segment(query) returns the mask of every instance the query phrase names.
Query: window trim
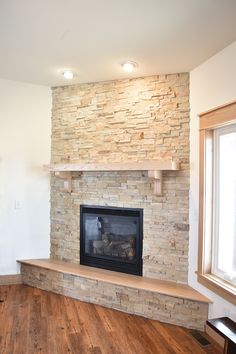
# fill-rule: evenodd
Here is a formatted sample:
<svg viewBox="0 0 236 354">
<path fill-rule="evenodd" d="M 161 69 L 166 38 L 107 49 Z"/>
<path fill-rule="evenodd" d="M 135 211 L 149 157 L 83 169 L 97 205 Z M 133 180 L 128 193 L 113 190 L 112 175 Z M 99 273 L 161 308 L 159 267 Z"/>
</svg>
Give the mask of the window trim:
<svg viewBox="0 0 236 354">
<path fill-rule="evenodd" d="M 236 305 L 236 287 L 212 273 L 211 268 L 212 261 L 211 257 L 212 251 L 211 247 L 212 245 L 211 233 L 212 227 L 212 215 L 213 209 L 212 205 L 213 187 L 213 171 L 212 167 L 213 161 L 213 133 L 214 129 L 236 123 L 236 101 L 224 105 L 213 109 L 199 115 L 200 122 L 199 137 L 199 189 L 199 229 L 198 252 L 198 270 L 197 272 L 198 282 L 205 286 L 230 302 Z M 206 219 L 206 210 L 208 214 Z M 208 145 L 208 149 L 206 149 L 206 145 Z M 206 160 L 207 162 L 207 170 L 206 167 Z"/>
<path fill-rule="evenodd" d="M 233 121 L 232 123 L 226 126 L 220 127 L 214 129 L 213 138 L 214 138 L 213 155 L 214 156 L 213 171 L 214 178 L 213 179 L 213 186 L 214 194 L 213 205 L 215 205 L 213 212 L 215 212 L 213 216 L 213 223 L 212 227 L 213 233 L 216 237 L 212 241 L 212 265 L 213 273 L 220 278 L 231 283 L 228 279 L 227 281 L 226 273 L 218 267 L 216 254 L 218 254 L 219 248 L 219 222 L 218 224 L 219 218 L 219 212 L 220 206 L 219 199 L 220 191 L 219 187 L 220 183 L 220 160 L 219 162 L 220 154 L 220 138 L 225 135 L 233 133 L 236 134 L 236 125 Z M 236 283 L 233 283 L 233 286 L 236 286 Z M 231 165 L 233 162 L 231 159 Z"/>
</svg>

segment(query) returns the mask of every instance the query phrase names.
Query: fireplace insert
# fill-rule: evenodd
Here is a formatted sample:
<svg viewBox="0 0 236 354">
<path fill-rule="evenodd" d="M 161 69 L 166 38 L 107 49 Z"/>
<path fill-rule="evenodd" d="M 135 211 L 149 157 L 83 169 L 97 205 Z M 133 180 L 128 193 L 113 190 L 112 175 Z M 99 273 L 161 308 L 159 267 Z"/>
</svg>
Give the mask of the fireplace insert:
<svg viewBox="0 0 236 354">
<path fill-rule="evenodd" d="M 95 267 L 121 272 L 138 275 L 142 276 L 142 252 L 143 230 L 143 210 L 136 208 L 125 208 L 97 206 L 81 205 L 80 208 L 80 264 Z"/>
</svg>

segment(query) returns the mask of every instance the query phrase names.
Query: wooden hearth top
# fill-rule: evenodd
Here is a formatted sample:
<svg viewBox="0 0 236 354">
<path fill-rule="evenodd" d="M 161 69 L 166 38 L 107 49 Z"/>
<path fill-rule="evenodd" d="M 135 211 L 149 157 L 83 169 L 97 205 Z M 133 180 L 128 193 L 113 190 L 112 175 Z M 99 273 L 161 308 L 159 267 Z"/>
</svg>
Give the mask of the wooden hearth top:
<svg viewBox="0 0 236 354">
<path fill-rule="evenodd" d="M 184 284 L 180 284 L 168 281 L 152 279 L 150 278 L 131 275 L 95 268 L 75 264 L 57 260 L 47 259 L 31 259 L 29 260 L 19 260 L 18 262 L 22 264 L 43 268 L 49 270 L 77 276 L 89 279 L 101 281 L 114 284 L 120 286 L 124 286 L 140 290 L 155 292 L 161 294 L 196 301 L 207 303 L 213 302 L 189 286 Z"/>
</svg>

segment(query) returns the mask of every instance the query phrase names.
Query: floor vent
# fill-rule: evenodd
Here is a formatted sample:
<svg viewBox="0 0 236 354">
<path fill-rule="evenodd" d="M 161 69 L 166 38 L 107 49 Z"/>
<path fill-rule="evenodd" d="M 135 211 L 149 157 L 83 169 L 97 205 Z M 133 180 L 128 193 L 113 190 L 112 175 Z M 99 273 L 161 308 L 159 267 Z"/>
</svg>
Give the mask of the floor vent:
<svg viewBox="0 0 236 354">
<path fill-rule="evenodd" d="M 210 345 L 211 343 L 199 332 L 195 330 L 190 332 L 189 333 L 200 345 L 205 347 L 206 346 Z"/>
</svg>

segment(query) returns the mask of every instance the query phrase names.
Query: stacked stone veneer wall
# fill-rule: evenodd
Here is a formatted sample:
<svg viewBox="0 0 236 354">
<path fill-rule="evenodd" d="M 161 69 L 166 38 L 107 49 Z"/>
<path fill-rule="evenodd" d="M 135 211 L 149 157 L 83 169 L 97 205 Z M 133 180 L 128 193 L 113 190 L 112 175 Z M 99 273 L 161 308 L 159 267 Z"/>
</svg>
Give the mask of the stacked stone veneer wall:
<svg viewBox="0 0 236 354">
<path fill-rule="evenodd" d="M 51 258 L 79 263 L 79 208 L 81 204 L 105 205 L 144 208 L 143 270 L 145 276 L 187 283 L 188 262 L 189 156 L 189 74 L 178 74 L 147 77 L 53 88 L 52 131 L 52 163 L 79 162 L 115 162 L 142 161 L 148 159 L 173 159 L 181 163 L 181 171 L 164 172 L 163 189 L 163 197 L 154 196 L 152 183 L 145 172 L 86 172 L 80 177 L 74 173 L 71 193 L 62 192 L 63 181 L 53 176 L 51 180 Z"/>
<path fill-rule="evenodd" d="M 74 275 L 66 274 L 59 272 L 22 264 L 21 269 L 23 283 L 32 286 L 64 295 L 84 301 L 89 302 L 107 307 L 161 321 L 195 329 L 204 330 L 204 326 L 207 318 L 208 308 L 208 304 L 202 302 L 180 298 L 173 296 L 164 295 L 146 290 L 136 289 L 129 287 L 124 287 L 98 280 L 93 280 Z"/>
</svg>

